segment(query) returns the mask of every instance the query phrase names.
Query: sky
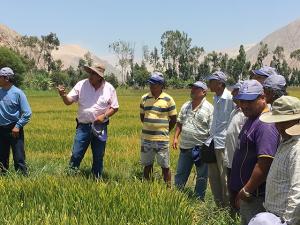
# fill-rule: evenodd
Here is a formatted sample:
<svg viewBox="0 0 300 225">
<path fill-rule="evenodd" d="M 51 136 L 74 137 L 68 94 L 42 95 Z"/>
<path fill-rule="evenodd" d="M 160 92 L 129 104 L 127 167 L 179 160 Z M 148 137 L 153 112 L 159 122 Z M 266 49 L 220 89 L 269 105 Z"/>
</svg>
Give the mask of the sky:
<svg viewBox="0 0 300 225">
<path fill-rule="evenodd" d="M 242 44 L 250 44 L 257 43 L 270 33 L 283 26 L 295 20 L 300 18 L 300 0 L 294 0 L 208 0 L 187 0 L 183 1 L 175 0 L 105 0 L 47 0 L 25 0 L 1 0 L 0 23 L 5 25 L 24 35 L 34 35 L 38 36 L 45 35 L 51 32 L 56 33 L 62 44 L 78 44 L 105 59 L 111 59 L 112 53 L 107 46 L 114 41 L 123 40 L 134 43 L 136 54 L 141 55 L 143 45 L 148 45 L 151 50 L 156 45 L 160 50 L 160 37 L 166 30 L 177 30 L 186 32 L 192 39 L 192 45 L 203 47 L 207 51 L 226 49 L 236 47 Z"/>
</svg>

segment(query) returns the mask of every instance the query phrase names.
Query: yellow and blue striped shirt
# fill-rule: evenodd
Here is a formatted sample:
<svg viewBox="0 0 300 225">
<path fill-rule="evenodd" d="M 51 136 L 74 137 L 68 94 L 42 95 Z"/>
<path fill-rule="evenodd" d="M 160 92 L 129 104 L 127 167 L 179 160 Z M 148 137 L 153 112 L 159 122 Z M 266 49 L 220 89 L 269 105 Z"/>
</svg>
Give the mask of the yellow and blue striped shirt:
<svg viewBox="0 0 300 225">
<path fill-rule="evenodd" d="M 162 92 L 156 100 L 150 92 L 142 96 L 140 106 L 140 114 L 144 114 L 144 118 L 142 132 L 142 139 L 153 141 L 169 141 L 169 117 L 172 116 L 177 115 L 176 106 L 174 101 L 172 97 L 166 93 Z"/>
</svg>

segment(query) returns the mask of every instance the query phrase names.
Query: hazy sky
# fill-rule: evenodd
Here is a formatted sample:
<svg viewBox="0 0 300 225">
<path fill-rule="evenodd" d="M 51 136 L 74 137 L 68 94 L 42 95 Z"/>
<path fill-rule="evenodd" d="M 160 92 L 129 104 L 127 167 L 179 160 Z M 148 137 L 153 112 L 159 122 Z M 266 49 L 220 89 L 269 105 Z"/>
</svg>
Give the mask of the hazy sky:
<svg viewBox="0 0 300 225">
<path fill-rule="evenodd" d="M 160 48 L 160 37 L 164 31 L 177 29 L 186 32 L 192 39 L 193 45 L 203 46 L 206 51 L 235 47 L 241 44 L 256 43 L 271 32 L 295 20 L 300 18 L 300 0 L 248 0 L 187 0 L 183 1 L 169 0 L 151 0 L 147 1 L 139 0 L 97 0 L 47 0 L 1 0 L 0 23 L 4 24 L 22 34 L 41 36 L 52 32 L 56 33 L 62 44 L 78 44 L 89 49 L 100 57 L 109 58 L 110 53 L 108 47 L 112 41 L 120 39 L 135 42 L 137 54 L 141 54 L 141 46 L 147 44 L 151 49 L 154 45 Z"/>
</svg>

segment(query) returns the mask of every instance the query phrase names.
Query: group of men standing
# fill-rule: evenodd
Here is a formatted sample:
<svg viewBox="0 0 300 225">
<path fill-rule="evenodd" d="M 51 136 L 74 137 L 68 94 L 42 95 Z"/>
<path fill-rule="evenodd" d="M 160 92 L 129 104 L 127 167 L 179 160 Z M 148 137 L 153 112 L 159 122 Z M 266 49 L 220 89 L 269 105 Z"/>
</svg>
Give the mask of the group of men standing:
<svg viewBox="0 0 300 225">
<path fill-rule="evenodd" d="M 253 70 L 249 80 L 242 81 L 234 85 L 231 93 L 226 87 L 227 76 L 220 70 L 208 76 L 208 87 L 204 82 L 198 81 L 191 85 L 191 99 L 182 105 L 176 120 L 175 132 L 172 145 L 174 149 L 180 148 L 180 152 L 175 177 L 175 186 L 179 189 L 183 189 L 189 177 L 192 167 L 196 166 L 196 177 L 195 194 L 200 200 L 204 200 L 208 179 L 217 206 L 224 207 L 230 206 L 232 211 L 240 214 L 242 224 L 289 224 L 296 225 L 300 224 L 300 154 L 299 142 L 300 126 L 300 99 L 293 97 L 287 96 L 285 78 L 277 73 L 273 67 L 265 66 L 257 70 Z M 174 99 L 163 91 L 164 81 L 162 74 L 154 72 L 149 79 L 150 92 L 142 97 L 140 106 L 141 110 L 141 120 L 143 124 L 141 150 L 141 160 L 144 167 L 144 176 L 148 180 L 153 167 L 154 156 L 156 155 L 159 164 L 162 168 L 165 182 L 170 183 L 169 157 L 169 133 L 173 127 L 176 113 Z M 215 93 L 212 106 L 205 98 L 208 88 Z M 169 171 L 167 177 L 165 171 Z"/>
<path fill-rule="evenodd" d="M 179 190 L 184 188 L 194 164 L 196 168 L 195 196 L 204 201 L 208 179 L 216 205 L 222 207 L 230 206 L 233 210 L 238 210 L 242 224 L 268 224 L 271 220 L 293 225 L 300 225 L 300 99 L 287 96 L 285 79 L 271 67 L 263 67 L 258 70 L 253 70 L 250 79 L 236 84 L 231 93 L 226 86 L 227 75 L 220 70 L 208 76 L 208 88 L 205 82 L 197 81 L 191 85 L 190 100 L 183 104 L 177 117 L 176 105 L 174 99 L 164 91 L 165 80 L 162 73 L 153 72 L 148 80 L 150 92 L 142 96 L 140 103 L 140 119 L 142 123 L 141 142 L 141 162 L 144 167 L 144 179 L 151 179 L 155 157 L 162 170 L 163 178 L 169 188 L 171 184 L 169 140 L 171 130 L 176 127 L 172 147 L 180 150 L 175 179 L 175 185 Z M 78 82 L 68 94 L 63 86 L 58 87 L 59 94 L 66 105 L 78 102 L 77 124 L 72 153 L 69 164 L 71 170 L 77 171 L 90 143 L 93 155 L 92 173 L 96 179 L 101 177 L 103 169 L 103 160 L 107 138 L 107 128 L 110 118 L 118 111 L 119 105 L 114 87 L 104 79 L 105 68 L 101 66 L 87 67 L 83 67 L 89 75 L 87 79 Z M 9 67 L 0 69 L 0 168 L 2 172 L 7 172 L 10 148 L 12 146 L 15 168 L 27 176 L 27 169 L 25 161 L 23 126 L 30 120 L 31 111 L 24 93 L 13 85 L 12 80 L 14 73 Z M 213 105 L 205 99 L 209 87 L 214 94 Z M 269 213 L 258 214 L 265 211 Z"/>
</svg>

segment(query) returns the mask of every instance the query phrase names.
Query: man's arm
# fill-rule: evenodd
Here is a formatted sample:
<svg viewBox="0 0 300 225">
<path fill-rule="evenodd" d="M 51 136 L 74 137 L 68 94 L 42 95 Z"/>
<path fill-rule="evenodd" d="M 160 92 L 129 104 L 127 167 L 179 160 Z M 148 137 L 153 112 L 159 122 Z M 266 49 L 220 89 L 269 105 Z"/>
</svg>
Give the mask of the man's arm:
<svg viewBox="0 0 300 225">
<path fill-rule="evenodd" d="M 177 116 L 175 115 L 171 116 L 168 118 L 170 119 L 169 122 L 169 131 L 171 131 L 174 127 L 176 123 L 177 119 Z"/>
<path fill-rule="evenodd" d="M 73 103 L 73 99 L 72 98 L 67 96 L 66 91 L 64 86 L 60 85 L 57 87 L 57 91 L 58 90 L 60 96 L 61 96 L 63 101 L 65 105 L 71 105 Z"/>
<path fill-rule="evenodd" d="M 20 129 L 26 125 L 29 121 L 31 117 L 32 113 L 30 106 L 26 97 L 24 93 L 22 92 L 20 95 L 20 101 L 21 117 L 17 122 L 13 128 L 12 131 L 12 135 L 14 138 L 18 138 L 19 136 Z"/>
<path fill-rule="evenodd" d="M 239 207 L 239 203 L 240 199 L 245 200 L 247 200 L 247 196 L 245 195 L 245 191 L 249 193 L 251 193 L 255 191 L 261 184 L 265 182 L 271 165 L 273 160 L 273 158 L 269 157 L 260 157 L 257 162 L 253 170 L 252 174 L 250 178 L 243 188 L 238 194 L 236 198 L 236 205 L 238 209 Z"/>
<path fill-rule="evenodd" d="M 178 122 L 177 121 L 176 126 L 173 142 L 173 148 L 176 149 L 177 149 L 178 145 L 178 141 L 179 143 L 178 139 L 180 134 L 182 130 L 182 124 Z"/>
<path fill-rule="evenodd" d="M 98 116 L 96 120 L 97 122 L 102 123 L 106 120 L 105 119 L 110 117 L 114 115 L 118 110 L 118 108 L 114 108 L 110 107 L 105 113 Z"/>
<path fill-rule="evenodd" d="M 142 123 L 144 122 L 144 118 L 145 114 L 141 113 L 140 114 L 140 119 Z"/>
</svg>

